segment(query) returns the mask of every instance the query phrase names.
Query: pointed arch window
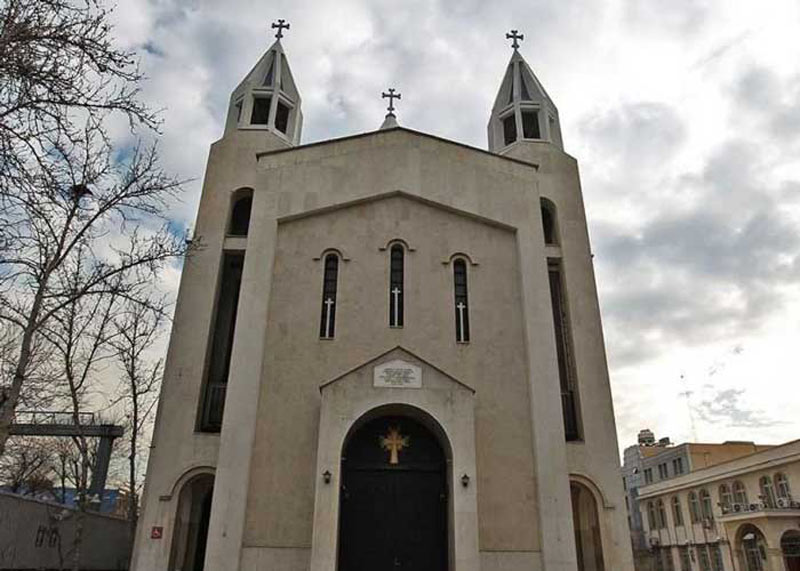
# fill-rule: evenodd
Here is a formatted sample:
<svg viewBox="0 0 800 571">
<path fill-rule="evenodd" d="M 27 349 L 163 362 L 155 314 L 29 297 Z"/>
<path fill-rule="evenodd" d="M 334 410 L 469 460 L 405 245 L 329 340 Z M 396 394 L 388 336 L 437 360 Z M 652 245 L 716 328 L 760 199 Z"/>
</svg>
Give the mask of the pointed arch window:
<svg viewBox="0 0 800 571">
<path fill-rule="evenodd" d="M 404 249 L 402 245 L 398 244 L 394 244 L 390 250 L 389 303 L 389 323 L 390 327 L 403 327 L 404 321 Z"/>
<path fill-rule="evenodd" d="M 550 258 L 548 262 L 548 270 L 558 371 L 562 400 L 562 409 L 566 441 L 572 441 L 581 440 L 580 428 L 578 394 L 574 372 L 574 364 L 572 350 L 572 338 L 561 261 L 557 258 Z M 646 476 L 650 469 L 645 469 Z"/>
<path fill-rule="evenodd" d="M 467 270 L 466 261 L 460 258 L 453 261 L 454 283 L 455 319 L 456 333 L 456 340 L 460 343 L 467 343 L 470 339 Z"/>
<path fill-rule="evenodd" d="M 321 311 L 320 330 L 320 338 L 326 339 L 330 339 L 334 338 L 335 330 L 336 307 L 337 295 L 339 259 L 337 255 L 331 253 L 326 256 L 324 260 L 323 290 Z"/>
</svg>

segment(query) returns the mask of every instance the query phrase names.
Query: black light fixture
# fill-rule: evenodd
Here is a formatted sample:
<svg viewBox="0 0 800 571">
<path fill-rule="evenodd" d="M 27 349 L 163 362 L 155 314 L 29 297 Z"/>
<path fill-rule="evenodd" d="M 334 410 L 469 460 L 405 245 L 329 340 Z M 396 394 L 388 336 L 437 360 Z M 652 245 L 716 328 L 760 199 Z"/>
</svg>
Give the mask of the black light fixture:
<svg viewBox="0 0 800 571">
<path fill-rule="evenodd" d="M 323 480 L 325 484 L 329 484 L 332 476 L 329 470 L 327 470 L 321 475 L 323 476 Z"/>
<path fill-rule="evenodd" d="M 470 478 L 466 473 L 462 475 L 461 480 L 462 486 L 466 488 L 467 487 L 468 487 L 470 480 Z"/>
</svg>

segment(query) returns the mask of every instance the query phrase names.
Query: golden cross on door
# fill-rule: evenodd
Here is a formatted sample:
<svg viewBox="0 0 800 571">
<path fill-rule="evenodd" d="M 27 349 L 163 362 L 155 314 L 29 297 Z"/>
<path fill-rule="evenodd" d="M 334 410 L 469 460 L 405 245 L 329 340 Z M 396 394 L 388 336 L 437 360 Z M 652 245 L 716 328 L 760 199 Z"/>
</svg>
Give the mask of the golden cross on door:
<svg viewBox="0 0 800 571">
<path fill-rule="evenodd" d="M 395 465 L 399 463 L 398 454 L 399 451 L 409 446 L 409 436 L 401 436 L 398 427 L 392 427 L 387 435 L 380 438 L 380 442 L 383 449 L 390 452 L 389 464 Z"/>
</svg>

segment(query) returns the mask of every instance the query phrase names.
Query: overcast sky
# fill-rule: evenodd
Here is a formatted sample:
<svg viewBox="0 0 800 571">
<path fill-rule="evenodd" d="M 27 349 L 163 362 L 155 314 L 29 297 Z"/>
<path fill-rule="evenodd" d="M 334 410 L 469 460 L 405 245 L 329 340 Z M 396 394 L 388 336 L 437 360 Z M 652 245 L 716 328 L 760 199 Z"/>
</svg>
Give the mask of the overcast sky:
<svg viewBox="0 0 800 571">
<path fill-rule="evenodd" d="M 509 1 L 447 0 L 227 1 L 118 0 L 116 33 L 123 45 L 141 52 L 148 101 L 165 112 L 162 152 L 167 167 L 179 175 L 202 180 L 209 144 L 221 136 L 229 94 L 274 40 L 268 24 L 281 17 L 292 23 L 283 43 L 303 99 L 305 143 L 377 129 L 385 113 L 380 91 L 393 85 L 403 94 L 398 113 L 401 125 L 486 149 L 486 122 L 511 51 L 503 35 L 514 27 L 525 35 L 521 51 L 559 107 L 566 150 L 579 161 L 593 247 L 621 446 L 634 442 L 639 428 L 648 427 L 674 441 L 742 439 L 776 443 L 800 437 L 800 126 L 800 4 L 795 0 L 531 0 Z M 192 225 L 201 186 L 195 181 L 171 216 L 178 225 Z"/>
</svg>

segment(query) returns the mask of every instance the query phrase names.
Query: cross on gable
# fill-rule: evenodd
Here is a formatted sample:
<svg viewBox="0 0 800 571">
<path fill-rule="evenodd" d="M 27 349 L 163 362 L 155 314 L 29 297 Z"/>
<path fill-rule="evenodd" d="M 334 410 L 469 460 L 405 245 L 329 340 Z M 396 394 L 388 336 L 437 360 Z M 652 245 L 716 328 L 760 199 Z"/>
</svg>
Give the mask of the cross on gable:
<svg viewBox="0 0 800 571">
<path fill-rule="evenodd" d="M 394 99 L 401 99 L 401 93 L 395 93 L 395 88 L 389 88 L 388 92 L 382 92 L 382 98 L 389 98 L 389 105 L 387 109 L 391 115 L 395 109 L 393 103 Z"/>
<path fill-rule="evenodd" d="M 272 22 L 271 27 L 278 30 L 275 37 L 280 40 L 283 36 L 283 30 L 286 29 L 286 30 L 290 29 L 290 24 L 283 19 L 279 19 L 276 24 Z"/>
<path fill-rule="evenodd" d="M 510 31 L 512 32 L 506 34 L 506 39 L 512 39 L 512 48 L 516 50 L 520 46 L 519 41 L 524 40 L 524 35 L 517 32 L 519 31 L 515 29 Z"/>
</svg>

